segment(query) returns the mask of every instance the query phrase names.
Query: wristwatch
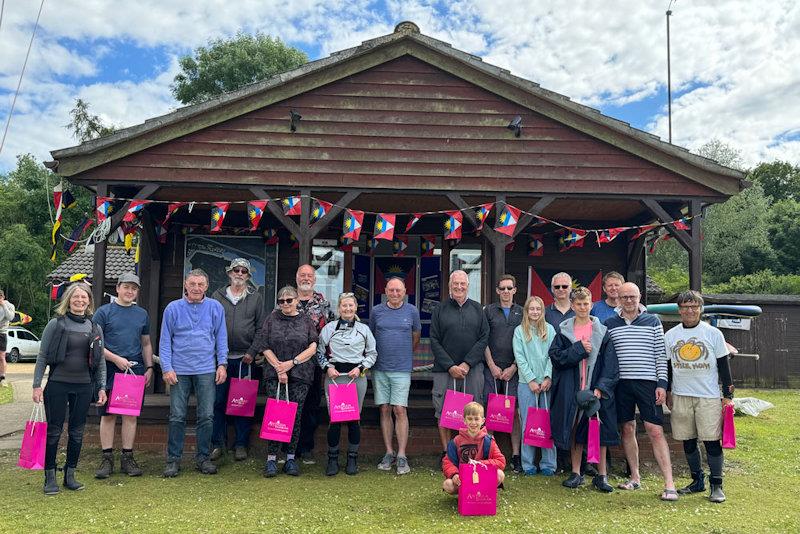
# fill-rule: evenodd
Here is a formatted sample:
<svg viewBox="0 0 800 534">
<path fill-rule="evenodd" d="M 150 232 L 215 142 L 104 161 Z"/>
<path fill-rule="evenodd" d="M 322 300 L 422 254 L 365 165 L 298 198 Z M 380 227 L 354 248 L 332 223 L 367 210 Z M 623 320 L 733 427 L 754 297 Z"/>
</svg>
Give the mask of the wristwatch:
<svg viewBox="0 0 800 534">
<path fill-rule="evenodd" d="M 292 359 L 292 362 L 295 367 L 296 366 L 300 365 L 303 362 L 300 362 L 296 357 Z"/>
</svg>

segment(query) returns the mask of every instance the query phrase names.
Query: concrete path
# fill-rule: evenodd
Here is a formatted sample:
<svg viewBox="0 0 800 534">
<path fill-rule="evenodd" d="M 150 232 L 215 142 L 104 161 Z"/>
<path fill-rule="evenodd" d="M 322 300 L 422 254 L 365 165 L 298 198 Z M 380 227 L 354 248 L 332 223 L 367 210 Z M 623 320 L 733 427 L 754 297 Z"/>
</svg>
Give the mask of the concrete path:
<svg viewBox="0 0 800 534">
<path fill-rule="evenodd" d="M 33 364 L 7 364 L 6 380 L 14 391 L 14 399 L 12 403 L 0 405 L 0 449 L 18 449 L 21 442 L 21 433 L 24 429 L 33 409 L 32 394 L 32 386 Z"/>
</svg>

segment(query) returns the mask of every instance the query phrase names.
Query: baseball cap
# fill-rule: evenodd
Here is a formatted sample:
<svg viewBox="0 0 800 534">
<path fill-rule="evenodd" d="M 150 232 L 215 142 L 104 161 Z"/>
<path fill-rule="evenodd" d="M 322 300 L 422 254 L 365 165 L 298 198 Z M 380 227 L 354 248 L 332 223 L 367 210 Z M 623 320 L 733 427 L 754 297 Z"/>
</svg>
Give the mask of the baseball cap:
<svg viewBox="0 0 800 534">
<path fill-rule="evenodd" d="M 141 286 L 140 279 L 135 273 L 131 272 L 125 272 L 118 277 L 117 285 L 124 283 L 133 283 L 137 285 L 137 286 Z"/>
</svg>

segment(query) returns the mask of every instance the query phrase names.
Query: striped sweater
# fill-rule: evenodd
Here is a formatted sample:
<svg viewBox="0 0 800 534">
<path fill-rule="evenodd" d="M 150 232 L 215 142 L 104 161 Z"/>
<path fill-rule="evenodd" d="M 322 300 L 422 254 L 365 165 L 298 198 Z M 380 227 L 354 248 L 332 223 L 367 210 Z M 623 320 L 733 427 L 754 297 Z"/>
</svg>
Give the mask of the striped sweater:
<svg viewBox="0 0 800 534">
<path fill-rule="evenodd" d="M 619 313 L 608 318 L 604 324 L 608 329 L 609 335 L 613 341 L 619 363 L 619 380 L 631 379 L 657 381 L 659 387 L 666 389 L 668 384 L 668 361 L 665 347 L 663 326 L 657 316 L 643 311 L 629 324 Z"/>
</svg>

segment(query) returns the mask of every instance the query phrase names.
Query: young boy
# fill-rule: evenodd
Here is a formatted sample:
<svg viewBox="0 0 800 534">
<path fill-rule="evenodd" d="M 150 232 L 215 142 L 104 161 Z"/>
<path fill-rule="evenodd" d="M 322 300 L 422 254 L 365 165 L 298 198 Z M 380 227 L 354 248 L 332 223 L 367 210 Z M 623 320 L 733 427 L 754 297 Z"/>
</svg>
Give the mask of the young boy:
<svg viewBox="0 0 800 534">
<path fill-rule="evenodd" d="M 497 467 L 498 487 L 503 483 L 506 460 L 496 443 L 493 437 L 488 435 L 486 430 L 483 426 L 485 421 L 483 405 L 476 402 L 470 402 L 464 408 L 464 422 L 468 428 L 460 430 L 458 435 L 448 443 L 447 453 L 442 460 L 442 469 L 445 479 L 442 490 L 451 495 L 456 494 L 461 483 L 458 472 L 460 463 L 475 460 L 487 465 L 493 465 Z M 486 440 L 488 440 L 488 454 L 485 454 Z"/>
</svg>

